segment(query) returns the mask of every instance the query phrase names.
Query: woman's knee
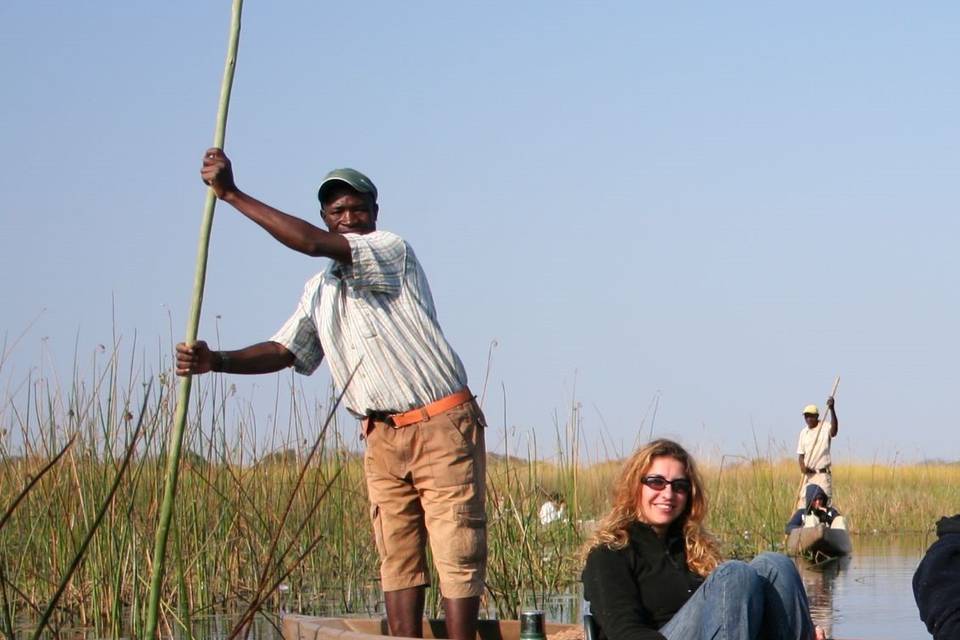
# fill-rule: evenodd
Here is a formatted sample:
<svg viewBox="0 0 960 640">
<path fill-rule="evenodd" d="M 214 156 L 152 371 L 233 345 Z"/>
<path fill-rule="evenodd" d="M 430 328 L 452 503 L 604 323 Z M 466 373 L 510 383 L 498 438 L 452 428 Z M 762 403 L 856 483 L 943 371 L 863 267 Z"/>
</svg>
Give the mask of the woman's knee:
<svg viewBox="0 0 960 640">
<path fill-rule="evenodd" d="M 738 560 L 732 560 L 721 563 L 711 575 L 711 577 L 722 582 L 724 586 L 727 590 L 735 590 L 744 593 L 749 593 L 758 588 L 760 581 L 760 577 L 755 569 L 746 563 Z"/>
<path fill-rule="evenodd" d="M 792 560 L 788 557 L 782 554 L 771 552 L 763 552 L 755 557 L 749 564 L 760 574 L 765 577 L 775 577 L 778 575 L 788 575 L 796 573 L 796 568 Z"/>
</svg>

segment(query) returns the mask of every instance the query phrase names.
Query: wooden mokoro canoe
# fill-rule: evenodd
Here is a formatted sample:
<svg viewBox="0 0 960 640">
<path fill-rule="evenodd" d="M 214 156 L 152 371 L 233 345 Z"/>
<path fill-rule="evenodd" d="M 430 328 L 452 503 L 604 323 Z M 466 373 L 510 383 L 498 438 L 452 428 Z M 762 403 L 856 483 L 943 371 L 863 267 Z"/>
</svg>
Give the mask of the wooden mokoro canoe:
<svg viewBox="0 0 960 640">
<path fill-rule="evenodd" d="M 801 527 L 794 529 L 789 533 L 787 541 L 787 554 L 792 555 L 823 555 L 831 557 L 843 556 L 849 554 L 852 550 L 852 542 L 848 531 L 844 528 L 832 528 L 823 523 L 810 527 Z"/>
<path fill-rule="evenodd" d="M 285 614 L 281 619 L 283 640 L 390 640 L 386 619 L 360 618 L 327 618 Z M 481 640 L 519 640 L 520 627 L 518 620 L 479 620 L 478 635 Z M 545 630 L 549 640 L 572 640 L 582 637 L 582 629 L 580 625 L 545 623 Z M 424 623 L 424 638 L 446 638 L 444 620 L 429 620 Z"/>
<path fill-rule="evenodd" d="M 327 618 L 285 614 L 281 618 L 282 640 L 395 640 L 388 633 L 386 620 L 369 618 Z M 478 635 L 481 640 L 519 640 L 519 622 L 515 620 L 479 620 Z M 568 640 L 583 639 L 583 629 L 580 625 L 545 623 L 545 630 L 549 640 Z M 430 620 L 424 627 L 424 638 L 445 637 L 445 627 L 442 620 Z"/>
</svg>

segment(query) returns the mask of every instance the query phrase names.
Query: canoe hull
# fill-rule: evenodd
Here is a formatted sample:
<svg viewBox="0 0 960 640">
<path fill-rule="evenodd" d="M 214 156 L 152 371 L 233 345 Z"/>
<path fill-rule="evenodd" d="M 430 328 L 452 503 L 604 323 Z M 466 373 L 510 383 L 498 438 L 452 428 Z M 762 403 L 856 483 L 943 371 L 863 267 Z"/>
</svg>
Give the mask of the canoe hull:
<svg viewBox="0 0 960 640">
<path fill-rule="evenodd" d="M 284 640 L 386 640 L 390 637 L 385 619 L 363 618 L 326 618 L 286 614 L 282 616 L 281 627 Z M 478 624 L 478 636 L 480 640 L 518 640 L 520 631 L 519 622 L 515 620 L 480 620 Z M 447 638 L 444 620 L 427 620 L 424 625 L 424 638 Z M 547 623 L 544 628 L 548 636 L 568 636 L 581 629 L 576 625 Z"/>
<path fill-rule="evenodd" d="M 791 531 L 787 540 L 787 552 L 791 555 L 823 555 L 833 557 L 848 555 L 852 550 L 852 543 L 849 533 L 846 529 L 832 528 L 824 524 L 818 524 L 817 526 L 796 528 Z"/>
</svg>

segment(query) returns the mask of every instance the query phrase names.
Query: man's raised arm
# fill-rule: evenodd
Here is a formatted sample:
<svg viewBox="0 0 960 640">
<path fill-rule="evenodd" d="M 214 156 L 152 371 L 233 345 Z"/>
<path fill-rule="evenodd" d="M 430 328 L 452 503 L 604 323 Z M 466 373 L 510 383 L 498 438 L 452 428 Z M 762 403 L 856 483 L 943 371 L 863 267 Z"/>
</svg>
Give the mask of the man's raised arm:
<svg viewBox="0 0 960 640">
<path fill-rule="evenodd" d="M 352 261 L 349 243 L 341 234 L 329 232 L 301 219 L 278 210 L 239 190 L 234 181 L 231 162 L 220 148 L 210 148 L 205 152 L 201 172 L 201 176 L 204 182 L 213 189 L 218 198 L 229 204 L 270 233 L 273 237 L 289 248 L 314 257 L 327 257 L 348 264 Z"/>
<path fill-rule="evenodd" d="M 830 413 L 831 425 L 830 438 L 836 437 L 838 430 L 838 418 L 836 414 L 834 397 L 830 396 L 827 400 L 827 408 Z"/>
</svg>

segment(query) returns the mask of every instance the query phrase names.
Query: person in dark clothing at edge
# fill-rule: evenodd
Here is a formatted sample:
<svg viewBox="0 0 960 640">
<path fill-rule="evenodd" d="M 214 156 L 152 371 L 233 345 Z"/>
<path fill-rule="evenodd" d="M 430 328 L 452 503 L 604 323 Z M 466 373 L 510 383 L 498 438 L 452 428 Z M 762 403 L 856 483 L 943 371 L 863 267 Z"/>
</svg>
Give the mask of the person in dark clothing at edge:
<svg viewBox="0 0 960 640">
<path fill-rule="evenodd" d="M 914 596 L 918 606 L 920 617 L 935 640 L 960 640 L 960 513 L 951 517 L 944 517 L 939 520 L 936 527 L 938 538 L 927 551 L 914 574 L 912 583 Z"/>
<path fill-rule="evenodd" d="M 836 517 L 840 515 L 839 511 L 829 504 L 830 499 L 820 486 L 815 484 L 811 484 L 806 487 L 806 507 L 797 510 L 785 527 L 785 533 L 789 533 L 794 529 L 802 527 L 804 516 L 810 514 L 815 515 L 820 522 L 830 525 Z"/>
<path fill-rule="evenodd" d="M 738 639 L 823 640 L 823 630 L 813 625 L 803 584 L 793 562 L 782 554 L 762 553 L 749 563 L 734 560 L 723 562 L 716 539 L 705 530 L 706 502 L 703 485 L 694 460 L 680 444 L 662 438 L 643 446 L 627 461 L 615 489 L 612 508 L 584 549 L 586 558 L 582 576 L 585 597 L 598 628 L 598 640 L 653 640 Z"/>
</svg>

